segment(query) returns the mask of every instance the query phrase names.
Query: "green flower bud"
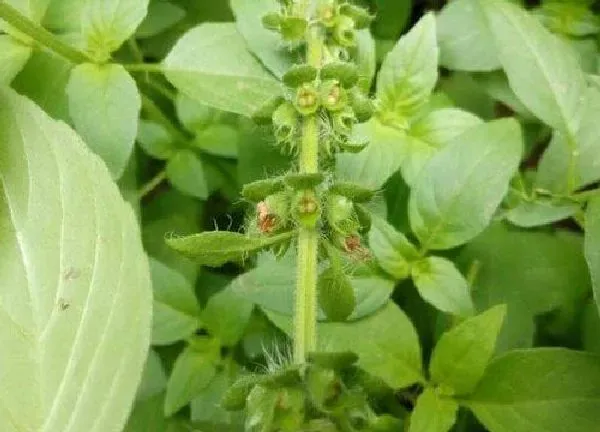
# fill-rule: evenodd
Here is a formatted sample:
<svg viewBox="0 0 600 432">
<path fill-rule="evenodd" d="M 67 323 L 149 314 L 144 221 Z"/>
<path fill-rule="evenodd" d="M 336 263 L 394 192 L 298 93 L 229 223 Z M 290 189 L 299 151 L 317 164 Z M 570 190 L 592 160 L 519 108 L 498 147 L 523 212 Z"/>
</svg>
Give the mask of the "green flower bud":
<svg viewBox="0 0 600 432">
<path fill-rule="evenodd" d="M 338 142 L 338 145 L 341 150 L 350 153 L 358 153 L 364 149 L 369 143 L 365 141 L 357 141 L 351 138 L 345 137 Z"/>
<path fill-rule="evenodd" d="M 280 28 L 281 23 L 283 18 L 280 14 L 275 12 L 272 12 L 267 14 L 262 17 L 262 26 L 269 30 L 278 31 Z"/>
<path fill-rule="evenodd" d="M 338 135 L 347 136 L 351 134 L 354 126 L 357 122 L 356 116 L 353 111 L 350 107 L 346 107 L 346 108 L 339 112 L 334 113 L 332 117 L 332 124 L 334 132 Z"/>
<path fill-rule="evenodd" d="M 306 83 L 297 89 L 295 101 L 295 107 L 301 114 L 306 115 L 314 114 L 319 107 L 319 102 L 318 93 L 312 84 Z"/>
<path fill-rule="evenodd" d="M 298 191 L 299 190 L 312 189 L 318 186 L 323 182 L 324 178 L 323 173 L 315 173 L 305 174 L 293 173 L 285 176 L 285 183 L 293 189 Z"/>
<path fill-rule="evenodd" d="M 335 194 L 342 195 L 355 202 L 368 202 L 374 197 L 375 191 L 369 188 L 366 188 L 358 184 L 349 182 L 337 182 L 331 186 L 330 191 Z"/>
<path fill-rule="evenodd" d="M 256 207 L 257 221 L 257 225 L 261 233 L 266 234 L 271 234 L 287 226 L 290 215 L 290 199 L 287 192 L 280 192 L 269 196 L 264 200 L 259 202 Z"/>
<path fill-rule="evenodd" d="M 274 112 L 272 116 L 272 120 L 276 139 L 278 143 L 292 143 L 296 133 L 297 129 L 298 118 L 296 110 L 292 104 L 288 102 L 283 102 Z"/>
<path fill-rule="evenodd" d="M 297 222 L 304 227 L 311 228 L 315 227 L 321 215 L 321 206 L 313 190 L 305 190 L 303 191 L 297 192 L 293 200 L 292 206 Z"/>
<path fill-rule="evenodd" d="M 322 83 L 320 87 L 320 92 L 321 102 L 326 109 L 330 111 L 339 111 L 347 105 L 348 99 L 346 91 L 342 88 L 337 80 L 330 80 Z"/>
<path fill-rule="evenodd" d="M 361 7 L 351 4 L 347 3 L 340 6 L 340 13 L 353 19 L 355 27 L 357 30 L 363 29 L 369 26 L 373 20 L 374 16 L 370 14 L 367 10 Z"/>
<path fill-rule="evenodd" d="M 358 88 L 353 88 L 350 93 L 350 103 L 358 121 L 358 122 L 362 123 L 368 121 L 372 116 L 374 112 L 374 105 L 370 98 L 362 93 Z"/>
<path fill-rule="evenodd" d="M 252 120 L 256 123 L 262 125 L 271 124 L 273 120 L 273 115 L 277 108 L 281 105 L 284 100 L 280 95 L 271 99 L 264 105 L 252 114 Z"/>
<path fill-rule="evenodd" d="M 318 73 L 317 69 L 310 65 L 306 64 L 299 64 L 291 67 L 284 75 L 282 79 L 285 84 L 289 87 L 296 88 L 305 83 L 313 82 L 316 78 Z"/>
<path fill-rule="evenodd" d="M 354 203 L 349 199 L 341 195 L 330 193 L 327 198 L 326 215 L 327 221 L 331 229 L 345 238 L 345 237 L 357 232 L 360 227 L 354 208 Z"/>
<path fill-rule="evenodd" d="M 317 12 L 317 18 L 321 23 L 321 24 L 327 28 L 331 28 L 335 26 L 337 18 L 339 14 L 334 0 L 329 0 L 319 5 Z"/>
<path fill-rule="evenodd" d="M 323 81 L 328 80 L 338 80 L 344 88 L 351 88 L 356 85 L 359 76 L 357 67 L 355 64 L 346 62 L 332 62 L 323 66 L 320 72 L 320 77 Z"/>
<path fill-rule="evenodd" d="M 337 18 L 337 22 L 335 27 L 333 33 L 334 38 L 338 44 L 344 47 L 352 47 L 356 46 L 356 36 L 354 20 L 348 16 L 342 15 Z"/>
<path fill-rule="evenodd" d="M 313 403 L 319 408 L 326 411 L 332 406 L 343 391 L 342 383 L 336 375 L 334 370 L 321 368 L 313 366 L 307 370 L 306 384 L 309 394 Z"/>
<path fill-rule="evenodd" d="M 292 42 L 300 41 L 304 38 L 308 25 L 307 21 L 303 17 L 287 16 L 282 18 L 279 27 L 282 36 L 284 40 Z"/>
<path fill-rule="evenodd" d="M 268 196 L 284 190 L 285 188 L 282 177 L 277 177 L 257 181 L 244 185 L 241 193 L 243 197 L 250 201 L 257 202 L 264 200 Z"/>
</svg>

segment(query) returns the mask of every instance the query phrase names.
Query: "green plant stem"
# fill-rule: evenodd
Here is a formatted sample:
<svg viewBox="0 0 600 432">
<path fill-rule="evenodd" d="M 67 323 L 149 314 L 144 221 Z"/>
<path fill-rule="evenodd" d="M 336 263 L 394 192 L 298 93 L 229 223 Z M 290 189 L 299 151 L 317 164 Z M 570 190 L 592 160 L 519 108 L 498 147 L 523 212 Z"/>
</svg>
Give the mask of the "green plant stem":
<svg viewBox="0 0 600 432">
<path fill-rule="evenodd" d="M 0 0 L 0 18 L 22 33 L 28 36 L 37 43 L 51 50 L 57 54 L 74 63 L 94 62 L 88 55 L 64 43 L 53 34 L 26 17 L 17 10 L 5 2 Z"/>
<path fill-rule="evenodd" d="M 135 63 L 131 64 L 121 64 L 125 69 L 130 72 L 141 72 L 162 73 L 164 69 L 161 64 L 157 63 Z"/>
<path fill-rule="evenodd" d="M 294 353 L 295 362 L 301 364 L 305 363 L 307 354 L 315 350 L 317 343 L 317 286 L 318 264 L 318 246 L 319 236 L 316 226 L 311 227 L 301 227 L 298 237 L 297 283 L 295 304 Z M 319 169 L 318 157 L 319 141 L 319 119 L 316 114 L 305 117 L 303 121 L 299 160 L 299 173 L 317 173 Z M 311 28 L 307 33 L 308 44 L 307 51 L 307 62 L 318 69 L 321 65 L 323 46 L 322 36 L 318 28 Z"/>
<path fill-rule="evenodd" d="M 166 171 L 162 170 L 150 180 L 139 189 L 138 194 L 138 198 L 141 200 L 155 189 L 159 185 L 166 179 Z"/>
</svg>

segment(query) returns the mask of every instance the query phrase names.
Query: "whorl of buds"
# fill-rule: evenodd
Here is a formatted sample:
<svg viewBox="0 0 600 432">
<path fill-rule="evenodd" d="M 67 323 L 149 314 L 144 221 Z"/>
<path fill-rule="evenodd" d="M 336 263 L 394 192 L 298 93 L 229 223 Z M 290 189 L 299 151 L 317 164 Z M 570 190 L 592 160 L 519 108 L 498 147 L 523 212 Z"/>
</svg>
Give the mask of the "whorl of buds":
<svg viewBox="0 0 600 432">
<path fill-rule="evenodd" d="M 318 199 L 314 191 L 310 190 L 305 190 L 296 193 L 293 200 L 292 207 L 295 218 L 299 225 L 309 228 L 314 228 L 320 219 L 321 211 L 321 207 Z"/>
</svg>

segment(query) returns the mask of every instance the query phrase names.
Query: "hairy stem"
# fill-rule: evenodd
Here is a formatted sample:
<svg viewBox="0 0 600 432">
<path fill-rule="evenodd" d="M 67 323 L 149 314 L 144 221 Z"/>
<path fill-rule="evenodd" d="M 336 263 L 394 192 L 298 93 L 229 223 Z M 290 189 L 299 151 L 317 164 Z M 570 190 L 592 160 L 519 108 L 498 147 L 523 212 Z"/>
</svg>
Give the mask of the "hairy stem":
<svg viewBox="0 0 600 432">
<path fill-rule="evenodd" d="M 294 352 L 295 363 L 305 363 L 307 354 L 316 349 L 317 339 L 316 329 L 317 317 L 317 303 L 318 245 L 319 235 L 316 227 L 302 227 L 299 232 L 298 241 L 297 281 L 295 307 Z M 319 119 L 316 114 L 305 117 L 302 129 L 302 138 L 300 147 L 299 166 L 300 173 L 317 173 L 319 168 L 318 159 L 319 137 Z M 311 28 L 308 32 L 307 60 L 309 64 L 318 68 L 321 64 L 323 45 L 322 36 L 318 28 Z"/>
<path fill-rule="evenodd" d="M 36 42 L 68 60 L 76 64 L 88 62 L 92 62 L 91 58 L 84 53 L 64 43 L 53 34 L 37 24 L 33 22 L 22 14 L 16 9 L 5 2 L 0 0 L 0 18 L 16 29 L 20 32 L 28 36 Z"/>
</svg>

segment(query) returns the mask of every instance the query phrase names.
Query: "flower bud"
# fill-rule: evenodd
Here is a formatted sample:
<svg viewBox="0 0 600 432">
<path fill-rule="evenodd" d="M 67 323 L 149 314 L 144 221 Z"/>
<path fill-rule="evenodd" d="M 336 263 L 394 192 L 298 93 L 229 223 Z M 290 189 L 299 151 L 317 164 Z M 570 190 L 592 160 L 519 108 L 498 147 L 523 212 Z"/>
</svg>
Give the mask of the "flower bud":
<svg viewBox="0 0 600 432">
<path fill-rule="evenodd" d="M 337 22 L 333 32 L 333 36 L 338 44 L 344 47 L 354 47 L 356 44 L 356 35 L 355 31 L 354 20 L 348 16 L 342 15 L 337 18 Z"/>
<path fill-rule="evenodd" d="M 307 228 L 314 228 L 319 220 L 321 212 L 320 204 L 313 190 L 305 190 L 303 191 L 297 192 L 293 200 L 292 206 L 297 222 L 301 225 Z"/>
<path fill-rule="evenodd" d="M 344 196 L 330 193 L 327 199 L 326 215 L 327 221 L 331 229 L 344 237 L 348 236 L 357 232 L 360 227 L 354 208 L 354 203 Z"/>
<path fill-rule="evenodd" d="M 356 85 L 359 76 L 357 67 L 355 64 L 347 62 L 332 62 L 323 66 L 320 72 L 320 77 L 323 81 L 330 80 L 338 80 L 344 88 L 350 88 Z"/>
<path fill-rule="evenodd" d="M 356 117 L 353 111 L 350 107 L 346 107 L 341 111 L 334 113 L 332 117 L 332 124 L 334 132 L 338 135 L 347 136 L 351 134 L 353 128 L 357 121 Z"/>
<path fill-rule="evenodd" d="M 358 122 L 362 123 L 369 120 L 372 116 L 374 112 L 374 105 L 370 98 L 362 93 L 358 88 L 353 88 L 350 93 L 350 103 Z"/>
<path fill-rule="evenodd" d="M 320 87 L 321 102 L 326 109 L 330 111 L 338 111 L 344 108 L 347 104 L 348 99 L 346 92 L 340 85 L 339 81 L 335 80 L 330 80 L 322 83 Z"/>
<path fill-rule="evenodd" d="M 284 16 L 281 21 L 279 27 L 281 34 L 284 40 L 292 42 L 300 41 L 304 38 L 308 25 L 307 21 L 303 17 L 288 16 Z"/>
<path fill-rule="evenodd" d="M 374 18 L 367 10 L 361 7 L 351 4 L 347 3 L 340 6 L 340 13 L 353 19 L 355 27 L 358 30 L 364 29 L 370 25 Z"/>
<path fill-rule="evenodd" d="M 262 17 L 262 23 L 263 27 L 269 30 L 278 31 L 280 28 L 281 23 L 283 18 L 280 14 L 275 12 L 272 12 L 267 14 Z"/>
<path fill-rule="evenodd" d="M 338 9 L 336 6 L 335 1 L 332 0 L 328 0 L 319 5 L 317 12 L 317 18 L 323 26 L 327 28 L 331 28 L 335 26 L 338 15 Z"/>
<path fill-rule="evenodd" d="M 299 87 L 296 93 L 295 104 L 296 109 L 303 115 L 307 115 L 314 114 L 319 107 L 318 93 L 312 84 L 306 83 Z"/>
<path fill-rule="evenodd" d="M 317 69 L 311 65 L 305 64 L 299 64 L 293 66 L 283 75 L 282 79 L 285 84 L 289 87 L 296 88 L 305 83 L 309 83 L 315 80 L 317 76 Z"/>
<path fill-rule="evenodd" d="M 308 189 L 312 189 L 318 186 L 323 182 L 324 178 L 323 173 L 290 173 L 285 176 L 285 182 L 288 186 L 297 191 L 302 190 Z"/>
<path fill-rule="evenodd" d="M 297 130 L 297 124 L 298 118 L 296 110 L 292 104 L 288 102 L 284 102 L 275 110 L 272 116 L 273 125 L 277 142 L 281 144 L 284 143 L 291 143 Z"/>
</svg>

